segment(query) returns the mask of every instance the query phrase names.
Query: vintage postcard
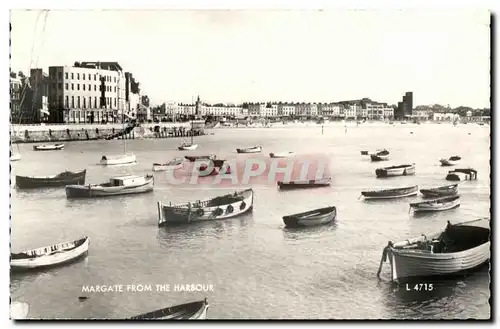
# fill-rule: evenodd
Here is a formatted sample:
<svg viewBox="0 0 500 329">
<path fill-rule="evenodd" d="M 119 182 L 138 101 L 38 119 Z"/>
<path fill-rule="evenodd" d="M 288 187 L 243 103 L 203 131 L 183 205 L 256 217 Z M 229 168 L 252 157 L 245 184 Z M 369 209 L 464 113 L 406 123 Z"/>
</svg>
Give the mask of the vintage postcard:
<svg viewBox="0 0 500 329">
<path fill-rule="evenodd" d="M 10 319 L 230 320 L 291 319 L 374 320 L 491 319 L 490 224 L 491 195 L 490 12 L 483 10 L 78 10 L 15 10 L 11 10 L 10 25 L 10 299 Z"/>
</svg>

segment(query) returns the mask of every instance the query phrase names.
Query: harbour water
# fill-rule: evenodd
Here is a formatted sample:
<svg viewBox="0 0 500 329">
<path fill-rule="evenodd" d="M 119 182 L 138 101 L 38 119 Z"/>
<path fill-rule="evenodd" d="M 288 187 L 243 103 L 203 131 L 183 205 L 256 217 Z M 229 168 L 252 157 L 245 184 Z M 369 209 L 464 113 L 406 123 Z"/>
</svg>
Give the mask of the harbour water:
<svg viewBox="0 0 500 329">
<path fill-rule="evenodd" d="M 12 175 L 53 175 L 65 170 L 87 169 L 87 183 L 102 183 L 114 175 L 151 173 L 152 162 L 163 162 L 179 156 L 214 153 L 225 159 L 246 157 L 235 153 L 237 147 L 263 145 L 263 153 L 255 156 L 266 158 L 269 152 L 293 151 L 299 154 L 323 154 L 329 158 L 333 184 L 331 188 L 301 191 L 279 192 L 274 185 L 253 185 L 256 194 L 253 213 L 238 218 L 173 228 L 157 228 L 157 200 L 174 203 L 208 198 L 226 192 L 202 186 L 195 189 L 176 188 L 157 180 L 154 192 L 142 195 L 86 200 L 66 200 L 64 189 L 18 191 L 12 188 L 11 246 L 14 252 L 75 239 L 85 235 L 91 238 L 88 258 L 70 265 L 41 272 L 11 276 L 11 299 L 30 304 L 29 318 L 124 318 L 171 305 L 207 298 L 210 304 L 208 319 L 486 319 L 490 317 L 488 269 L 480 271 L 468 277 L 436 282 L 432 291 L 409 292 L 388 282 L 390 265 L 385 263 L 382 282 L 376 276 L 382 251 L 389 240 L 398 241 L 444 228 L 449 219 L 452 223 L 490 216 L 490 127 L 471 124 L 454 127 L 448 124 L 350 126 L 346 132 L 342 124 L 332 124 L 322 129 L 320 125 L 298 128 L 245 128 L 213 130 L 214 134 L 197 138 L 199 149 L 191 152 L 176 151 L 180 139 L 127 140 L 127 149 L 137 155 L 138 164 L 122 167 L 104 167 L 97 165 L 103 154 L 119 154 L 123 150 L 122 141 L 67 142 L 64 151 L 48 152 L 32 152 L 32 145 L 19 145 L 23 160 L 12 163 Z M 425 216 L 415 216 L 409 212 L 409 203 L 421 197 L 376 202 L 359 199 L 361 190 L 380 187 L 418 185 L 423 188 L 450 184 L 444 179 L 450 167 L 440 167 L 438 159 L 460 154 L 463 163 L 457 167 L 471 167 L 478 170 L 478 180 L 460 183 L 461 207 Z M 293 231 L 284 228 L 282 216 L 334 204 L 339 212 L 335 225 Z M 416 163 L 416 175 L 377 180 L 374 171 L 378 166 Z M 391 151 L 391 161 L 373 163 L 359 151 L 386 148 Z M 83 286 L 122 284 L 122 292 L 82 292 Z M 214 285 L 212 291 L 174 291 L 174 284 Z M 133 292 L 127 285 L 152 285 L 152 291 Z M 170 285 L 170 291 L 157 291 L 156 285 Z M 88 296 L 87 300 L 79 301 L 78 296 Z"/>
</svg>

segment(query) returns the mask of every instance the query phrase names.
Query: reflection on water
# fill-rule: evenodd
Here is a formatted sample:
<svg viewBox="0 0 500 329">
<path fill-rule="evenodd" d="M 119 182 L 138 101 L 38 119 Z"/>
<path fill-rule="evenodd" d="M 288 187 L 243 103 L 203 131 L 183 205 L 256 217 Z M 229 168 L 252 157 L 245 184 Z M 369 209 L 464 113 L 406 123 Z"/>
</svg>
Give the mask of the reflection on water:
<svg viewBox="0 0 500 329">
<path fill-rule="evenodd" d="M 294 228 L 283 227 L 283 235 L 285 240 L 289 240 L 294 241 L 305 239 L 312 239 L 316 237 L 320 237 L 329 232 L 336 231 L 338 224 L 336 220 L 331 223 L 324 225 L 312 227 Z"/>
</svg>

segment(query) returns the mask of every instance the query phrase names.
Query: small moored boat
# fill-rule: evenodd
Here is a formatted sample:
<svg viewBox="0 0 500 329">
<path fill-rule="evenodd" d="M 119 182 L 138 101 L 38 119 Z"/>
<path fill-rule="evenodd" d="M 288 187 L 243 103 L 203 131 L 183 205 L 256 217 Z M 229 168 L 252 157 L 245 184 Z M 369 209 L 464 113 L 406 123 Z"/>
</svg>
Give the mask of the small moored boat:
<svg viewBox="0 0 500 329">
<path fill-rule="evenodd" d="M 458 192 L 458 184 L 452 184 L 454 185 L 449 185 L 435 188 L 425 189 L 420 189 L 420 193 L 422 193 L 424 197 L 440 197 L 456 195 Z"/>
<path fill-rule="evenodd" d="M 452 209 L 456 207 L 460 206 L 460 195 L 450 196 L 444 197 L 437 199 L 425 201 L 414 203 L 410 203 L 410 209 L 416 212 L 425 212 L 442 211 Z"/>
<path fill-rule="evenodd" d="M 136 162 L 136 158 L 135 154 L 122 154 L 118 155 L 105 155 L 101 157 L 100 164 L 103 165 L 119 165 L 135 163 Z"/>
<path fill-rule="evenodd" d="M 196 162 L 198 160 L 213 160 L 217 157 L 214 155 L 202 155 L 198 156 L 185 156 L 185 159 L 189 160 L 191 162 Z"/>
<path fill-rule="evenodd" d="M 33 146 L 33 149 L 36 151 L 46 151 L 57 150 L 61 150 L 64 148 L 64 144 L 45 144 L 41 145 L 37 145 Z"/>
<path fill-rule="evenodd" d="M 477 178 L 477 170 L 471 168 L 467 168 L 465 169 L 456 169 L 448 172 L 448 173 L 445 179 L 449 181 L 457 181 L 476 180 Z"/>
<path fill-rule="evenodd" d="M 370 154 L 371 161 L 385 161 L 389 160 L 390 153 L 388 152 L 390 151 L 383 149 L 385 150 L 380 150 L 373 154 Z"/>
<path fill-rule="evenodd" d="M 403 282 L 411 279 L 441 276 L 450 276 L 464 273 L 472 270 L 488 262 L 490 258 L 490 235 L 489 218 L 485 218 L 456 224 L 448 223 L 447 227 L 442 231 L 429 234 L 396 243 L 389 241 L 388 246 L 384 248 L 377 276 L 380 277 L 381 270 L 384 262 L 389 260 L 391 265 L 391 277 L 393 281 Z"/>
<path fill-rule="evenodd" d="M 221 172 L 224 174 L 230 174 L 231 172 L 231 168 L 229 164 L 225 164 L 225 160 L 217 159 L 213 159 L 211 160 L 207 160 L 206 163 L 203 163 L 199 166 L 198 171 L 198 176 L 201 177 L 211 176 L 220 174 Z M 221 169 L 224 167 L 224 170 Z"/>
<path fill-rule="evenodd" d="M 278 152 L 276 153 L 269 153 L 269 156 L 272 158 L 284 158 L 289 157 L 295 154 L 293 153 L 295 152 Z"/>
<path fill-rule="evenodd" d="M 243 148 L 237 148 L 237 153 L 260 153 L 262 150 L 262 146 L 253 146 L 255 147 Z"/>
<path fill-rule="evenodd" d="M 459 156 L 453 156 L 447 159 L 443 159 L 445 158 L 439 160 L 442 166 L 452 166 L 458 164 L 461 159 L 461 157 Z"/>
<path fill-rule="evenodd" d="M 174 159 L 170 161 L 170 162 L 162 164 L 160 163 L 153 163 L 153 167 L 152 170 L 155 171 L 159 171 L 174 170 L 181 169 L 183 166 L 184 159 Z"/>
<path fill-rule="evenodd" d="M 381 168 L 376 169 L 375 174 L 376 172 L 376 176 L 380 178 L 385 177 L 399 176 L 414 175 L 415 173 L 415 164 L 406 164 L 404 165 L 400 165 Z"/>
<path fill-rule="evenodd" d="M 10 260 L 11 269 L 14 271 L 46 267 L 58 265 L 72 261 L 88 252 L 89 242 L 89 237 L 83 237 L 81 239 L 69 242 L 62 243 L 25 251 L 18 253 L 11 253 Z"/>
<path fill-rule="evenodd" d="M 279 181 L 278 180 L 277 184 L 280 189 L 296 189 L 309 188 L 326 187 L 331 185 L 331 177 L 326 177 L 322 178 L 313 180 L 299 180 L 285 182 Z"/>
<path fill-rule="evenodd" d="M 206 298 L 204 300 L 168 307 L 154 311 L 138 315 L 131 318 L 128 320 L 205 320 L 206 318 L 209 305 Z"/>
<path fill-rule="evenodd" d="M 225 195 L 202 201 L 191 202 L 178 205 L 168 205 L 158 202 L 158 225 L 161 226 L 171 224 L 182 224 L 203 221 L 207 221 L 231 218 L 245 213 L 253 209 L 253 189 L 248 189 L 243 191 Z"/>
<path fill-rule="evenodd" d="M 77 172 L 66 171 L 56 175 L 48 176 L 16 176 L 16 184 L 17 188 L 24 189 L 32 188 L 55 187 L 59 187 L 69 185 L 80 185 L 85 184 L 86 176 L 86 170 L 81 171 Z"/>
<path fill-rule="evenodd" d="M 198 144 L 192 144 L 184 143 L 179 146 L 178 149 L 182 151 L 189 151 L 194 150 L 198 148 Z"/>
<path fill-rule="evenodd" d="M 361 153 L 361 155 L 369 155 L 369 151 L 360 151 Z"/>
<path fill-rule="evenodd" d="M 154 187 L 154 177 L 151 175 L 142 176 L 128 175 L 130 176 L 115 177 L 110 179 L 109 183 L 82 185 L 70 185 L 66 186 L 66 192 L 67 198 L 76 198 L 99 197 L 133 194 L 144 193 L 153 191 Z"/>
<path fill-rule="evenodd" d="M 335 206 L 317 209 L 310 211 L 287 216 L 284 216 L 283 219 L 286 227 L 291 227 L 295 228 L 300 227 L 304 227 L 317 226 L 327 224 L 332 222 L 335 220 L 337 212 Z"/>
<path fill-rule="evenodd" d="M 10 160 L 11 162 L 14 161 L 19 161 L 21 158 L 21 154 L 19 153 L 15 154 L 11 154 L 10 156 Z"/>
<path fill-rule="evenodd" d="M 399 198 L 404 197 L 413 196 L 418 194 L 418 185 L 414 185 L 416 186 L 382 189 L 376 190 L 362 191 L 361 194 L 365 199 L 384 199 Z"/>
</svg>

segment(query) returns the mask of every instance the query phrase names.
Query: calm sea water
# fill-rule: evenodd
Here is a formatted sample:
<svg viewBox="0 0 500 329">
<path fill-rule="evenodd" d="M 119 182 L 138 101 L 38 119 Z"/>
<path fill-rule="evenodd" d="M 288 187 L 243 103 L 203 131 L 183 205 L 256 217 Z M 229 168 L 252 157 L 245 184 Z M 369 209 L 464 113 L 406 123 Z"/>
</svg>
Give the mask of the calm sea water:
<svg viewBox="0 0 500 329">
<path fill-rule="evenodd" d="M 293 151 L 298 154 L 321 153 L 329 157 L 334 185 L 330 188 L 307 191 L 279 192 L 274 186 L 253 185 L 256 194 L 253 213 L 232 219 L 174 228 L 158 228 L 156 202 L 160 200 L 174 203 L 208 198 L 225 192 L 202 187 L 188 190 L 157 183 L 154 193 L 133 196 L 88 200 L 66 200 L 64 189 L 21 191 L 12 190 L 11 248 L 16 251 L 75 239 L 87 234 L 91 239 L 88 258 L 70 265 L 38 273 L 11 276 L 11 299 L 29 303 L 31 318 L 124 318 L 155 309 L 208 297 L 211 306 L 207 317 L 214 319 L 380 319 L 441 319 L 490 318 L 489 272 L 484 270 L 465 278 L 434 283 L 432 292 L 408 292 L 389 283 L 389 263 L 384 266 L 384 280 L 379 281 L 376 276 L 382 251 L 388 240 L 397 241 L 444 228 L 448 220 L 455 222 L 489 216 L 490 200 L 490 127 L 471 124 L 455 127 L 443 124 L 352 126 L 345 133 L 343 125 L 325 126 L 323 135 L 318 125 L 301 128 L 231 129 L 213 130 L 214 135 L 198 137 L 199 149 L 190 154 L 216 153 L 220 158 L 229 159 L 244 156 L 235 154 L 235 148 L 261 144 L 264 148 L 263 159 L 269 152 Z M 127 141 L 128 149 L 136 154 L 139 163 L 126 167 L 104 167 L 96 165 L 103 154 L 120 153 L 123 149 L 121 141 L 100 141 L 67 143 L 63 152 L 32 152 L 32 145 L 20 145 L 22 161 L 12 163 L 12 175 L 51 175 L 66 170 L 88 169 L 87 183 L 106 182 L 110 176 L 128 173 L 144 174 L 150 172 L 152 164 L 187 154 L 176 150 L 180 139 Z M 361 189 L 418 184 L 423 187 L 444 185 L 447 169 L 439 166 L 438 158 L 462 155 L 464 168 L 470 166 L 478 170 L 478 180 L 461 184 L 462 207 L 445 212 L 416 217 L 408 213 L 408 203 L 421 197 L 381 202 L 368 202 L 358 199 Z M 339 211 L 335 225 L 296 231 L 285 230 L 281 216 L 334 204 Z M 390 149 L 392 158 L 382 165 L 416 163 L 417 175 L 387 179 L 376 179 L 374 171 L 379 165 L 360 155 L 360 150 L 371 150 L 384 147 Z M 153 292 L 130 292 L 82 293 L 82 285 L 133 285 L 152 285 Z M 213 284 L 212 292 L 173 292 L 175 284 Z M 156 284 L 170 284 L 171 291 L 156 292 Z M 77 298 L 83 294 L 90 298 L 82 303 Z"/>
</svg>

